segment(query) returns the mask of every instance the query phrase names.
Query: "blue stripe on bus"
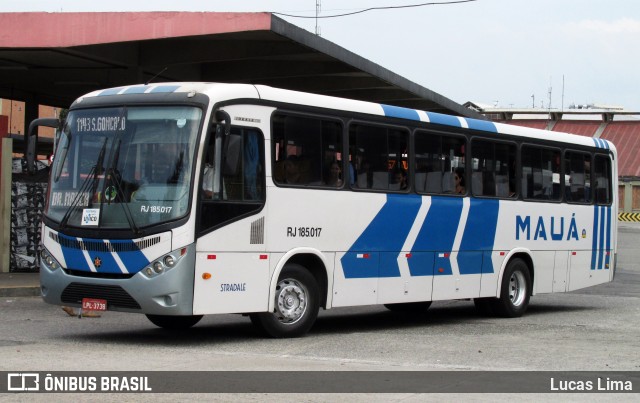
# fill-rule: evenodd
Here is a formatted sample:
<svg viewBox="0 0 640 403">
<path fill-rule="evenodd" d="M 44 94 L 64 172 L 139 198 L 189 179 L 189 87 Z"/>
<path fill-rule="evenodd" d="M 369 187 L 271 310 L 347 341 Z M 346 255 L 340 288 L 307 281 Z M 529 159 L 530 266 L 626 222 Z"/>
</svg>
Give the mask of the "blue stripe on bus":
<svg viewBox="0 0 640 403">
<path fill-rule="evenodd" d="M 93 262 L 95 262 L 96 257 L 100 259 L 100 266 L 95 269 L 99 273 L 122 273 L 122 270 L 121 270 L 112 254 L 107 252 L 98 252 L 88 251 L 89 255 Z"/>
<path fill-rule="evenodd" d="M 169 93 L 174 92 L 180 87 L 176 85 L 162 85 L 160 86 L 155 87 L 149 92 L 152 93 Z"/>
<path fill-rule="evenodd" d="M 150 262 L 141 251 L 140 251 L 132 240 L 116 240 L 108 241 L 113 246 L 109 248 L 106 241 L 95 239 L 86 239 L 69 237 L 59 233 L 58 235 L 61 240 L 60 244 L 65 261 L 66 267 L 69 269 L 88 272 L 92 270 L 82 250 L 77 247 L 73 247 L 69 245 L 77 246 L 78 242 L 91 243 L 105 243 L 105 250 L 123 250 L 120 252 L 96 251 L 91 250 L 87 251 L 93 265 L 96 258 L 100 258 L 100 266 L 96 270 L 100 273 L 123 273 L 116 261 L 114 254 L 121 260 L 129 273 L 136 273 L 144 268 Z"/>
<path fill-rule="evenodd" d="M 591 270 L 596 270 L 597 250 L 598 241 L 597 237 L 599 232 L 598 229 L 598 225 L 599 219 L 598 215 L 599 211 L 599 207 L 594 205 L 593 233 L 592 236 L 592 251 L 591 266 Z"/>
<path fill-rule="evenodd" d="M 389 194 L 385 203 L 369 225 L 353 244 L 341 260 L 344 272 L 345 278 L 396 277 L 401 276 L 397 260 L 387 258 L 383 259 L 384 267 L 380 265 L 379 252 L 394 252 L 396 258 L 406 239 L 421 205 L 421 197 L 416 195 L 399 195 Z"/>
<path fill-rule="evenodd" d="M 136 273 L 141 270 L 150 263 L 150 262 L 140 249 L 135 244 L 132 240 L 111 240 L 109 241 L 115 250 L 121 249 L 128 250 L 125 252 L 118 252 L 117 255 L 119 257 L 129 273 Z M 118 244 L 122 244 L 123 246 L 119 248 Z"/>
<path fill-rule="evenodd" d="M 444 125 L 456 127 L 461 127 L 460 121 L 457 117 L 449 115 L 442 114 L 431 112 L 426 112 L 428 116 L 431 123 Z"/>
<path fill-rule="evenodd" d="M 600 225 L 600 233 L 599 246 L 598 250 L 600 255 L 598 261 L 598 269 L 608 269 L 609 257 L 610 242 L 611 232 L 611 208 L 607 206 L 602 206 L 600 209 L 601 224 Z"/>
<path fill-rule="evenodd" d="M 497 128 L 493 122 L 475 119 L 473 119 L 467 118 L 466 120 L 469 128 L 474 130 L 478 130 L 488 132 L 496 133 L 498 132 Z"/>
<path fill-rule="evenodd" d="M 606 225 L 605 216 L 605 207 L 599 207 L 600 212 L 599 215 L 601 218 L 601 222 L 599 228 L 600 233 L 599 238 L 598 252 L 599 254 L 597 266 L 597 270 L 603 269 L 604 248 L 605 242 L 605 229 Z"/>
<path fill-rule="evenodd" d="M 606 240 L 606 246 L 605 244 L 606 252 L 605 265 L 605 269 L 609 269 L 610 258 L 611 250 L 611 227 L 612 211 L 611 207 L 606 207 L 607 217 Z"/>
<path fill-rule="evenodd" d="M 452 275 L 452 270 L 450 260 L 450 254 L 452 250 L 463 207 L 463 198 L 445 197 L 432 196 L 431 199 L 431 205 L 411 251 L 412 255 L 430 251 L 435 251 L 435 266 L 434 275 Z M 423 262 L 410 260 L 409 265 L 411 273 L 422 271 L 416 266 Z M 425 267 L 422 272 L 429 271 Z"/>
<path fill-rule="evenodd" d="M 146 91 L 151 87 L 147 85 L 144 86 L 136 86 L 127 88 L 123 93 L 124 94 L 140 94 L 145 92 Z"/>
<path fill-rule="evenodd" d="M 413 109 L 406 108 L 383 104 L 380 104 L 386 117 L 398 118 L 417 121 L 420 121 L 420 117 L 417 111 Z M 431 123 L 439 124 L 456 127 L 460 127 L 462 126 L 458 117 L 449 115 L 430 112 L 426 112 Z M 465 119 L 469 128 L 471 129 L 495 133 L 498 133 L 497 128 L 493 122 L 475 119 Z"/>
<path fill-rule="evenodd" d="M 340 260 L 346 278 L 400 277 L 400 271 L 397 260 L 422 203 L 422 197 L 414 195 L 388 195 L 386 202 L 368 226 Z M 463 198 L 431 196 L 431 204 L 413 245 L 408 263 L 411 276 L 442 275 L 452 275 L 452 268 L 450 260 L 463 209 Z M 472 198 L 457 259 L 460 274 L 494 273 L 494 269 L 491 258 L 497 228 L 499 200 L 476 200 Z"/>
<path fill-rule="evenodd" d="M 420 121 L 420 119 L 417 110 L 411 109 L 389 105 L 381 104 L 383 110 L 386 117 L 390 117 L 397 118 Z"/>
<path fill-rule="evenodd" d="M 100 92 L 97 96 L 101 96 L 114 95 L 118 94 L 124 87 L 119 87 L 117 88 L 106 89 L 106 90 Z"/>
<path fill-rule="evenodd" d="M 490 273 L 494 272 L 493 265 L 491 259 L 483 263 L 483 252 L 489 252 L 493 250 L 499 211 L 499 201 L 490 199 L 471 199 L 471 204 L 469 209 L 468 216 L 460 247 L 460 252 L 457 258 L 460 274 L 469 274 Z"/>
<path fill-rule="evenodd" d="M 76 244 L 80 239 L 78 238 L 65 236 L 59 233 L 58 236 L 61 242 L 60 243 L 65 262 L 66 267 L 69 269 L 83 271 L 91 271 L 86 259 L 81 249 L 75 248 L 71 248 L 65 245 Z"/>
<path fill-rule="evenodd" d="M 597 138 L 593 138 L 594 143 L 597 148 L 609 150 L 610 149 L 608 141 L 601 139 Z"/>
</svg>

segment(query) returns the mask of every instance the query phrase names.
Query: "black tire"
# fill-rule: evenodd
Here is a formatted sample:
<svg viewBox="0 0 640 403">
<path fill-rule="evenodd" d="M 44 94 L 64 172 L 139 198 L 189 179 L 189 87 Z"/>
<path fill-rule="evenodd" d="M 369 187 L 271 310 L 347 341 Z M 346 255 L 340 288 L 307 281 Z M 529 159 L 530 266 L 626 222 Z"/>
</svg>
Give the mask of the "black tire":
<svg viewBox="0 0 640 403">
<path fill-rule="evenodd" d="M 304 336 L 314 324 L 318 314 L 320 293 L 316 280 L 312 274 L 302 266 L 295 264 L 287 264 L 281 273 L 276 287 L 274 312 L 267 312 L 250 314 L 251 321 L 262 333 L 274 338 L 290 338 Z"/>
<path fill-rule="evenodd" d="M 474 298 L 474 304 L 476 309 L 479 314 L 483 316 L 494 316 L 492 308 L 492 301 L 497 300 L 496 298 Z"/>
<path fill-rule="evenodd" d="M 187 316 L 176 316 L 156 315 L 152 315 L 146 314 L 147 318 L 154 324 L 159 327 L 166 329 L 173 330 L 182 330 L 187 329 L 195 325 L 202 319 L 203 315 Z"/>
<path fill-rule="evenodd" d="M 394 312 L 411 313 L 415 313 L 417 314 L 426 312 L 431 305 L 432 301 L 426 301 L 422 302 L 400 303 L 387 304 L 383 304 L 387 309 Z"/>
<path fill-rule="evenodd" d="M 505 270 L 502 281 L 500 293 L 500 297 L 490 301 L 491 310 L 498 316 L 512 318 L 521 316 L 526 312 L 531 294 L 532 286 L 531 278 L 528 266 L 522 259 L 516 258 L 509 262 Z"/>
</svg>

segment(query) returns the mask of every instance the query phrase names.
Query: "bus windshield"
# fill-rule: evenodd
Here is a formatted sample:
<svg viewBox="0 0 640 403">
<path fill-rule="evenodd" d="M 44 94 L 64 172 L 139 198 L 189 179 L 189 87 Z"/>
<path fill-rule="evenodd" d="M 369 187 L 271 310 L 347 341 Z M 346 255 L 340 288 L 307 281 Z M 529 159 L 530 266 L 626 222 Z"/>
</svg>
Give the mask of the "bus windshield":
<svg viewBox="0 0 640 403">
<path fill-rule="evenodd" d="M 71 227 L 93 229 L 129 229 L 134 230 L 177 219 L 186 215 L 189 209 L 191 182 L 197 136 L 202 114 L 201 109 L 191 106 L 136 106 L 72 110 L 69 114 L 62 132 L 52 166 L 51 173 L 49 202 L 44 212 L 45 216 L 59 223 L 61 227 Z"/>
</svg>

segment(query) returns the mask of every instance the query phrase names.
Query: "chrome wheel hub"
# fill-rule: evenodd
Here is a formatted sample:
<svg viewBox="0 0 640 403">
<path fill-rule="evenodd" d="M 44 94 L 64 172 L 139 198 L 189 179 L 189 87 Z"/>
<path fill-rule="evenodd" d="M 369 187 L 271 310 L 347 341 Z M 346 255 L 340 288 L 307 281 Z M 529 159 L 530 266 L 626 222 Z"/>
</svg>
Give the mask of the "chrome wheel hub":
<svg viewBox="0 0 640 403">
<path fill-rule="evenodd" d="M 524 301 L 527 293 L 526 286 L 526 282 L 524 276 L 521 272 L 517 271 L 511 275 L 509 285 L 509 298 L 514 307 L 519 307 Z"/>
<path fill-rule="evenodd" d="M 288 324 L 292 324 L 300 320 L 306 311 L 307 305 L 307 289 L 303 284 L 293 279 L 285 279 L 280 281 L 277 287 L 276 302 L 276 308 L 275 315 L 281 323 Z"/>
</svg>

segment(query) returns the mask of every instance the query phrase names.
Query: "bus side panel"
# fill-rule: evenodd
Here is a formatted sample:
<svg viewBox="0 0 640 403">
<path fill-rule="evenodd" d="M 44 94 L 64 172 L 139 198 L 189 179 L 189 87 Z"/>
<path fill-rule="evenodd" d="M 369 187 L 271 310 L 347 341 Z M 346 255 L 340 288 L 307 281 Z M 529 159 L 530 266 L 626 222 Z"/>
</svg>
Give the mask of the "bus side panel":
<svg viewBox="0 0 640 403">
<path fill-rule="evenodd" d="M 229 224 L 206 235 L 197 240 L 196 249 L 194 296 L 194 314 L 237 313 L 266 311 L 268 306 L 269 285 L 271 276 L 269 262 L 269 255 L 264 252 L 265 248 L 264 241 L 256 240 L 256 223 L 261 224 L 265 214 L 263 209 L 263 212 Z"/>
<path fill-rule="evenodd" d="M 605 206 L 574 205 L 550 203 L 502 202 L 498 228 L 502 229 L 497 235 L 495 250 L 511 250 L 518 248 L 528 249 L 533 262 L 534 277 L 534 292 L 539 293 L 570 291 L 595 285 L 610 281 L 611 264 L 615 226 L 611 217 L 611 207 Z"/>
<path fill-rule="evenodd" d="M 196 253 L 196 264 L 194 298 L 194 314 L 236 313 L 267 311 L 269 285 L 269 260 L 256 253 L 214 253 Z"/>
<path fill-rule="evenodd" d="M 568 271 L 569 251 L 557 251 L 555 255 L 554 264 L 553 281 L 552 292 L 567 292 L 568 275 Z"/>
<path fill-rule="evenodd" d="M 555 251 L 533 251 L 531 254 L 535 270 L 534 281 L 534 293 L 550 293 L 553 289 L 553 282 L 555 271 Z M 566 273 L 566 265 L 564 269 L 558 268 L 561 277 L 562 272 Z"/>
<path fill-rule="evenodd" d="M 303 189 L 269 186 L 267 190 L 267 203 L 269 218 L 267 222 L 267 249 L 271 254 L 280 253 L 284 254 L 297 249 L 311 249 L 323 254 L 333 267 L 324 267 L 333 280 L 333 290 L 328 290 L 333 296 L 331 306 L 340 306 L 376 304 L 377 299 L 380 247 L 387 234 L 383 230 L 363 245 L 352 247 L 372 222 L 386 203 L 386 195 L 326 189 Z M 349 260 L 348 269 L 343 268 L 344 258 Z"/>
<path fill-rule="evenodd" d="M 380 263 L 381 267 L 377 300 L 377 304 L 396 303 L 406 303 L 432 300 L 433 272 L 435 257 L 435 253 L 431 251 L 411 250 L 416 247 L 416 242 L 419 236 L 431 204 L 431 197 L 420 197 L 418 206 L 418 200 L 412 201 L 410 210 L 416 214 L 410 227 L 407 235 L 400 252 L 382 252 Z M 396 269 L 400 277 L 388 277 L 388 275 L 395 274 Z"/>
<path fill-rule="evenodd" d="M 479 297 L 494 297 L 498 295 L 498 283 L 500 276 L 500 270 L 503 265 L 507 255 L 507 251 L 493 251 L 489 252 L 484 252 L 484 256 L 483 260 L 491 259 L 493 266 L 493 271 L 489 271 L 487 266 L 483 264 L 483 270 L 481 280 L 481 284 Z"/>
<path fill-rule="evenodd" d="M 377 304 L 378 276 L 377 278 L 378 258 L 378 254 L 369 252 L 368 253 L 348 252 L 344 253 L 340 252 L 336 253 L 334 277 L 333 307 L 347 306 L 370 305 Z M 350 271 L 359 271 L 363 276 L 367 273 L 371 273 L 371 276 L 365 277 L 349 278 L 344 274 L 350 272 L 343 267 L 342 262 L 344 258 L 356 262 L 351 265 Z"/>
</svg>

